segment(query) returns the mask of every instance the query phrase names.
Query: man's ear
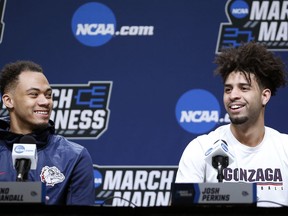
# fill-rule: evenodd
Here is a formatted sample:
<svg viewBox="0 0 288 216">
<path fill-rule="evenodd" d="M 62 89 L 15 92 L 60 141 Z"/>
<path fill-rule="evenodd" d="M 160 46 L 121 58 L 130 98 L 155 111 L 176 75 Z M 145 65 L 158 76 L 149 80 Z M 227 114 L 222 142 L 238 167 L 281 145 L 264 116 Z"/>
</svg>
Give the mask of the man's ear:
<svg viewBox="0 0 288 216">
<path fill-rule="evenodd" d="M 265 106 L 266 106 L 266 105 L 269 101 L 271 97 L 271 90 L 267 88 L 268 89 L 264 89 L 262 92 L 262 105 Z"/>
<path fill-rule="evenodd" d="M 9 94 L 4 94 L 2 97 L 3 104 L 9 109 L 13 108 L 13 106 L 14 108 L 12 99 Z"/>
</svg>

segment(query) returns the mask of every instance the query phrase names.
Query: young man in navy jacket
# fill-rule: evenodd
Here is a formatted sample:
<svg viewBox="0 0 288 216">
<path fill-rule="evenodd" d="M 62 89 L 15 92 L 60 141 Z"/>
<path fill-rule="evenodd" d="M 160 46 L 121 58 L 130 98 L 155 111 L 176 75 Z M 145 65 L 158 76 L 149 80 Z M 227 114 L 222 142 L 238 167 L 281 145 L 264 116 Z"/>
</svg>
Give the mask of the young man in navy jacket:
<svg viewBox="0 0 288 216">
<path fill-rule="evenodd" d="M 62 136 L 54 134 L 54 124 L 50 119 L 50 115 L 53 107 L 52 90 L 47 79 L 43 73 L 42 67 L 32 61 L 19 61 L 5 65 L 0 74 L 0 92 L 2 96 L 2 101 L 9 113 L 9 116 L 0 119 L 0 181 L 15 181 L 17 173 L 13 166 L 11 151 L 14 143 L 19 143 L 20 139 L 25 135 L 30 135 L 34 137 L 36 141 L 38 160 L 36 170 L 30 170 L 27 176 L 27 181 L 42 181 L 46 186 L 46 203 L 52 205 L 93 205 L 95 193 L 94 188 L 93 165 L 91 157 L 86 148 L 68 140 Z"/>
</svg>

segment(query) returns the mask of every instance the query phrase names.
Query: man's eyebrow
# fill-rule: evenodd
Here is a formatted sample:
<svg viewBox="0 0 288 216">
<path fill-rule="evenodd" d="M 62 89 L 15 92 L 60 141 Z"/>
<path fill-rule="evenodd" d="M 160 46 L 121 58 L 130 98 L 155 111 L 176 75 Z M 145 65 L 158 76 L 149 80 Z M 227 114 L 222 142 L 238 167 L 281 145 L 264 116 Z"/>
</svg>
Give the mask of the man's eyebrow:
<svg viewBox="0 0 288 216">
<path fill-rule="evenodd" d="M 251 86 L 251 83 L 247 82 L 240 82 L 242 83 L 237 83 L 236 86 L 240 86 L 247 85 Z M 233 84 L 229 83 L 225 83 L 224 86 L 233 86 Z"/>
<path fill-rule="evenodd" d="M 27 92 L 30 91 L 42 91 L 38 88 L 33 87 L 28 89 L 27 88 Z M 45 90 L 46 91 L 52 91 L 52 88 L 50 87 Z"/>
</svg>

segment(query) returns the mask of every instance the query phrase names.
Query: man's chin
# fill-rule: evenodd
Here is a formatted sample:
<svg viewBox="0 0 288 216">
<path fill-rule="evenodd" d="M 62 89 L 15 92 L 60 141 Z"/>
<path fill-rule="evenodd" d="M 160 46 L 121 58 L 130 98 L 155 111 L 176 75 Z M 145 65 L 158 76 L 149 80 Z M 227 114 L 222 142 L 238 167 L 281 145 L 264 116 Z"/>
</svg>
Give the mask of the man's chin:
<svg viewBox="0 0 288 216">
<path fill-rule="evenodd" d="M 37 130 L 41 130 L 45 129 L 49 126 L 48 122 L 44 122 L 46 123 L 40 123 L 36 125 L 35 124 L 34 131 Z"/>
<path fill-rule="evenodd" d="M 239 117 L 231 118 L 230 116 L 230 120 L 232 124 L 238 125 L 246 123 L 248 121 L 248 117 Z"/>
</svg>

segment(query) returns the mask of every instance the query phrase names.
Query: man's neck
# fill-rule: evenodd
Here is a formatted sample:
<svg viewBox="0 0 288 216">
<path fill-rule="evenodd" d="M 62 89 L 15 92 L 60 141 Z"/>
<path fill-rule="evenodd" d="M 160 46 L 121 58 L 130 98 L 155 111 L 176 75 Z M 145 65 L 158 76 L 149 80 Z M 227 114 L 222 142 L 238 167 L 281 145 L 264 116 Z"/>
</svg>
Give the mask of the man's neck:
<svg viewBox="0 0 288 216">
<path fill-rule="evenodd" d="M 255 126 L 248 127 L 243 124 L 244 125 L 235 125 L 231 124 L 230 128 L 232 133 L 237 140 L 241 143 L 245 145 L 250 147 L 254 147 L 260 144 L 262 141 L 264 137 L 265 133 L 265 129 L 264 124 Z"/>
</svg>

